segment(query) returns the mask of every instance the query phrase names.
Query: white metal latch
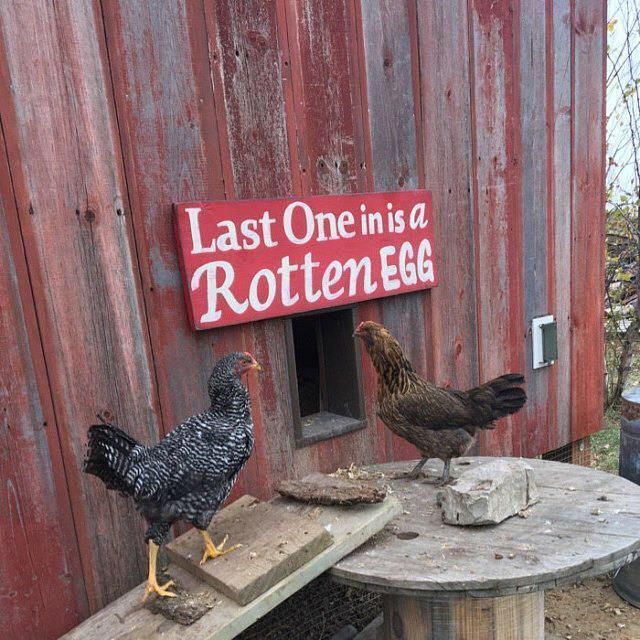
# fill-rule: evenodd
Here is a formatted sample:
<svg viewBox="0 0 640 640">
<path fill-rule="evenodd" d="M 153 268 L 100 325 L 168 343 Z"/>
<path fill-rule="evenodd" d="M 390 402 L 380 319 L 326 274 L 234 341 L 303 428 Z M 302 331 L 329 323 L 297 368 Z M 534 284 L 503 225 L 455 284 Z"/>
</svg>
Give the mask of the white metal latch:
<svg viewBox="0 0 640 640">
<path fill-rule="evenodd" d="M 533 369 L 549 366 L 554 363 L 557 358 L 557 324 L 552 314 L 532 319 L 532 329 Z"/>
</svg>

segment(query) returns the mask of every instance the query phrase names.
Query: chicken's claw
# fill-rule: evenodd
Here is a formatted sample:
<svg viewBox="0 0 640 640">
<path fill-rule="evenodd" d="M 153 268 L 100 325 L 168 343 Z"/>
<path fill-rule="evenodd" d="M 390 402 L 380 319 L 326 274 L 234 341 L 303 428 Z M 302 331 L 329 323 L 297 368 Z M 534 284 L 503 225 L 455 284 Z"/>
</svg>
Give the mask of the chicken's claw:
<svg viewBox="0 0 640 640">
<path fill-rule="evenodd" d="M 423 480 L 423 484 L 427 484 L 431 485 L 435 487 L 443 487 L 448 485 L 452 483 L 453 479 L 444 480 L 443 478 L 430 478 Z"/>
<path fill-rule="evenodd" d="M 169 580 L 168 582 L 163 585 L 159 585 L 156 581 L 147 582 L 144 595 L 142 600 L 143 604 L 151 593 L 155 593 L 159 596 L 164 597 L 177 597 L 177 594 L 170 591 L 169 592 L 167 588 L 175 584 L 173 580 Z"/>
<path fill-rule="evenodd" d="M 156 568 L 159 545 L 152 540 L 150 540 L 148 544 L 149 548 L 149 573 L 144 595 L 142 600 L 143 604 L 151 593 L 155 593 L 159 596 L 166 597 L 176 597 L 176 594 L 167 590 L 169 586 L 173 585 L 174 581 L 170 580 L 163 585 L 159 585 L 157 581 Z"/>
<path fill-rule="evenodd" d="M 212 559 L 226 554 L 243 546 L 241 544 L 237 544 L 224 550 L 223 548 L 228 538 L 228 534 L 223 540 L 220 545 L 216 547 L 209 535 L 207 531 L 201 531 L 204 541 L 204 549 L 202 558 L 200 562 L 200 565 L 204 564 L 208 559 L 212 558 Z"/>
</svg>

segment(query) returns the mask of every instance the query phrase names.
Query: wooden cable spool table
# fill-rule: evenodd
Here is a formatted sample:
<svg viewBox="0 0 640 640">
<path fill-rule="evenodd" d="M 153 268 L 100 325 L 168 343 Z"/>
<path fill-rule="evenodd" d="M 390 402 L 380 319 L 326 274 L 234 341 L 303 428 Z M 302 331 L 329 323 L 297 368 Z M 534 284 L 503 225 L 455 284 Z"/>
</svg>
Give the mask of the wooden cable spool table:
<svg viewBox="0 0 640 640">
<path fill-rule="evenodd" d="M 541 500 L 524 513 L 492 526 L 462 527 L 443 524 L 436 500 L 437 488 L 421 480 L 389 479 L 391 475 L 411 470 L 416 462 L 392 463 L 367 467 L 366 471 L 385 474 L 379 481 L 389 485 L 401 501 L 404 511 L 379 534 L 336 564 L 331 571 L 333 578 L 344 584 L 384 594 L 383 638 L 387 639 L 454 640 L 544 640 L 544 590 L 607 572 L 631 561 L 640 554 L 640 487 L 619 477 L 580 466 L 532 459 L 528 461 L 534 469 Z M 495 458 L 467 458 L 456 460 L 452 466 L 454 478 L 471 465 L 481 465 Z M 434 477 L 441 473 L 442 462 L 430 461 L 425 470 Z"/>
</svg>

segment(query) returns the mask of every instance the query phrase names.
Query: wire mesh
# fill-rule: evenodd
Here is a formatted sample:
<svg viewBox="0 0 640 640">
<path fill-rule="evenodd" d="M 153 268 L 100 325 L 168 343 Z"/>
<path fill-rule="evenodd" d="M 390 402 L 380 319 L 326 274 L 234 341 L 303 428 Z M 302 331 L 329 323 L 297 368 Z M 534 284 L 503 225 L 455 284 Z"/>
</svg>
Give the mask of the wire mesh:
<svg viewBox="0 0 640 640">
<path fill-rule="evenodd" d="M 236 640 L 328 640 L 342 628 L 350 624 L 360 631 L 382 612 L 382 597 L 378 594 L 338 584 L 331 580 L 328 575 L 324 574 L 314 580 L 279 605 L 239 635 Z"/>
<path fill-rule="evenodd" d="M 583 439 L 575 441 L 563 446 L 545 453 L 540 456 L 541 459 L 559 462 L 575 464 L 583 466 L 590 466 L 591 461 L 590 450 L 590 440 L 588 437 Z"/>
</svg>

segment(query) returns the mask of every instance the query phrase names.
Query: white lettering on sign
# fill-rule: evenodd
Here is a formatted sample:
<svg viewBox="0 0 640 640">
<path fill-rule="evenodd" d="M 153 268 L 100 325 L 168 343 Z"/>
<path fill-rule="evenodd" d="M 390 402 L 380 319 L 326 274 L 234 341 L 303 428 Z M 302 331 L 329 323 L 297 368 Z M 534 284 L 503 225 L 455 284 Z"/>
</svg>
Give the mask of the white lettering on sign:
<svg viewBox="0 0 640 640">
<path fill-rule="evenodd" d="M 433 231 L 430 194 L 424 190 L 381 194 L 322 196 L 312 198 L 183 204 L 177 206 L 176 228 L 191 318 L 196 329 L 233 324 L 349 303 L 434 286 L 437 280 L 432 248 Z"/>
<path fill-rule="evenodd" d="M 220 319 L 222 312 L 217 308 L 218 296 L 222 296 L 232 310 L 238 314 L 244 313 L 248 306 L 248 300 L 241 303 L 236 300 L 230 288 L 234 280 L 234 272 L 233 267 L 230 263 L 221 261 L 213 261 L 205 264 L 196 269 L 191 280 L 191 291 L 199 290 L 201 276 L 206 273 L 207 309 L 200 319 L 201 323 L 214 322 Z M 218 268 L 224 272 L 224 278 L 222 282 L 218 282 Z"/>
</svg>

